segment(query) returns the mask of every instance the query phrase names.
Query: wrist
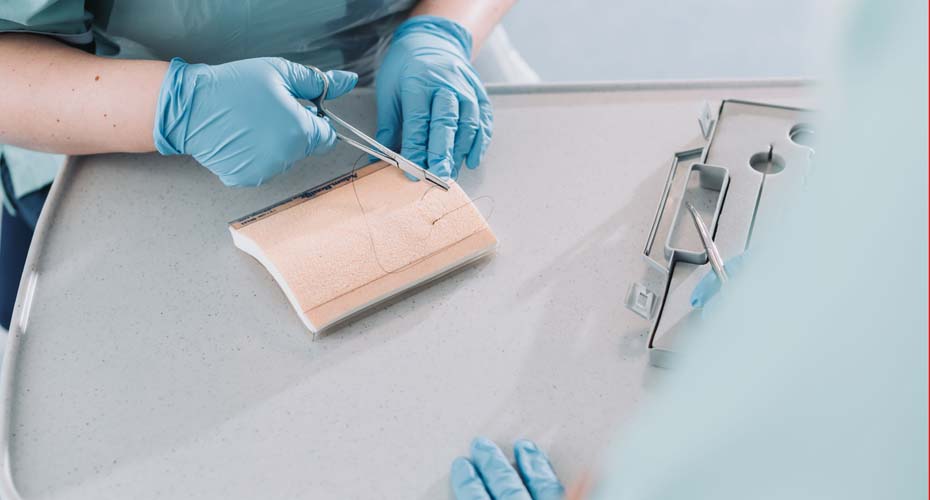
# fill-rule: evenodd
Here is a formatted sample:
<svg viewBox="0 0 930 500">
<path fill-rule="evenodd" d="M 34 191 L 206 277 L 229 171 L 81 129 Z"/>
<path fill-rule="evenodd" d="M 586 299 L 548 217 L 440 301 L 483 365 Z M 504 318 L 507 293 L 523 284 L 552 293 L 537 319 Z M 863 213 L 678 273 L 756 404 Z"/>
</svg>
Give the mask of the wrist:
<svg viewBox="0 0 930 500">
<path fill-rule="evenodd" d="M 175 57 L 169 63 L 160 88 L 155 110 L 153 132 L 153 139 L 157 151 L 163 155 L 170 155 L 185 154 L 184 147 L 184 140 L 190 116 L 190 106 L 194 91 L 194 86 L 189 82 L 186 74 L 190 69 L 190 65 L 180 58 Z"/>
<path fill-rule="evenodd" d="M 394 42 L 411 35 L 420 34 L 435 36 L 455 47 L 466 61 L 471 60 L 473 44 L 473 38 L 469 30 L 459 23 L 447 18 L 431 15 L 418 15 L 408 19 L 395 29 Z"/>
</svg>

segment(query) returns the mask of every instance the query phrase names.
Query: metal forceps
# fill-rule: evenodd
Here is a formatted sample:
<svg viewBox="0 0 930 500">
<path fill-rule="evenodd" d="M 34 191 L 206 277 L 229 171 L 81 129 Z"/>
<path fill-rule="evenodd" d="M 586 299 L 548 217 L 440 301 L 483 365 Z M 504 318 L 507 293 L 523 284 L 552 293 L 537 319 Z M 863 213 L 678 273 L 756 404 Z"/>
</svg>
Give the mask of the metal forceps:
<svg viewBox="0 0 930 500">
<path fill-rule="evenodd" d="M 419 166 L 370 137 L 337 116 L 325 109 L 323 103 L 328 93 L 329 79 L 323 71 L 311 65 L 306 66 L 313 71 L 322 79 L 323 89 L 319 97 L 311 100 L 317 110 L 317 115 L 322 118 L 327 117 L 333 122 L 348 130 L 362 141 L 362 143 L 341 133 L 337 132 L 337 138 L 360 150 L 399 168 L 410 176 L 429 182 L 445 191 L 449 191 L 449 186 L 442 178 Z"/>
<path fill-rule="evenodd" d="M 708 229 L 701 218 L 695 207 L 688 201 L 687 208 L 692 216 L 695 226 L 699 233 L 703 245 L 707 253 L 709 261 L 721 284 L 726 284 L 728 281 L 728 276 L 726 272 L 723 260 L 717 247 L 711 237 Z"/>
</svg>

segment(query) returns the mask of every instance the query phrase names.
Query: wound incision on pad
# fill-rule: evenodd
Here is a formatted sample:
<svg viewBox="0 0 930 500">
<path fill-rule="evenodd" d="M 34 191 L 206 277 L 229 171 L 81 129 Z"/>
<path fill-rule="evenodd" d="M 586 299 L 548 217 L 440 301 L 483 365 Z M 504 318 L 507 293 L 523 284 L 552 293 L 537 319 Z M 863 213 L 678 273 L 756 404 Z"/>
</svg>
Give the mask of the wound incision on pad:
<svg viewBox="0 0 930 500">
<path fill-rule="evenodd" d="M 451 182 L 448 192 L 424 182 L 410 182 L 399 169 L 378 162 L 231 223 L 230 228 L 235 245 L 254 257 L 265 266 L 281 287 L 307 327 L 315 333 L 368 307 L 486 255 L 496 247 L 497 242 L 484 217 L 456 182 Z"/>
</svg>

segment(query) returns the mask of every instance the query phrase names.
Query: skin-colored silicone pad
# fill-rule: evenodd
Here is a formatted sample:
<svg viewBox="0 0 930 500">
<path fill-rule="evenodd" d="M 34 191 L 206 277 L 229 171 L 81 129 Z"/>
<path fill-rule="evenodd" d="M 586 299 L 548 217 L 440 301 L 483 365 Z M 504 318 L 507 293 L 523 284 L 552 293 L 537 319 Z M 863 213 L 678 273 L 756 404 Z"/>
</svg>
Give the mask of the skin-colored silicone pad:
<svg viewBox="0 0 930 500">
<path fill-rule="evenodd" d="M 449 191 L 443 191 L 425 182 L 411 182 L 397 169 L 378 162 L 359 171 L 354 182 L 337 182 L 311 197 L 300 197 L 231 224 L 237 246 L 254 256 L 268 268 L 312 330 L 317 331 L 356 312 L 483 255 L 495 247 L 497 241 L 480 212 L 457 184 L 451 181 Z"/>
</svg>

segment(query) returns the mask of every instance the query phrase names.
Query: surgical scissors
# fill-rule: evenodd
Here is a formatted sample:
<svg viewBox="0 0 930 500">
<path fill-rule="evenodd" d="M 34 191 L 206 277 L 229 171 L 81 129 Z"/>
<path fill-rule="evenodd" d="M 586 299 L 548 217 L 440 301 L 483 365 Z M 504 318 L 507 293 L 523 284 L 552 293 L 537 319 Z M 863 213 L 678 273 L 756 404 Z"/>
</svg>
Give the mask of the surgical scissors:
<svg viewBox="0 0 930 500">
<path fill-rule="evenodd" d="M 438 176 L 412 162 L 403 156 L 391 150 L 324 108 L 323 103 L 328 93 L 329 79 L 323 71 L 316 67 L 307 64 L 307 67 L 316 73 L 321 79 L 323 83 L 323 89 L 319 96 L 311 101 L 316 108 L 317 115 L 322 118 L 327 117 L 333 122 L 346 129 L 360 139 L 365 144 L 336 131 L 337 138 L 360 150 L 399 168 L 412 177 L 429 182 L 445 191 L 449 191 L 449 185 Z"/>
</svg>

